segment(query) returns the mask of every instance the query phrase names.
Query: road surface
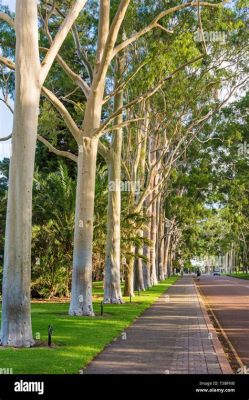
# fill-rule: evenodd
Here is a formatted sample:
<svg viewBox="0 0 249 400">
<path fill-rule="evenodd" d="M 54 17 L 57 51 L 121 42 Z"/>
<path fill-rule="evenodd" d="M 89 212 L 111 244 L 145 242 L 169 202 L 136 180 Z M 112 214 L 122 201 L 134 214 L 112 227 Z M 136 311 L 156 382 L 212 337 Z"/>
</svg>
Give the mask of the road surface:
<svg viewBox="0 0 249 400">
<path fill-rule="evenodd" d="M 206 275 L 202 275 L 198 284 L 202 292 L 216 317 L 236 351 L 240 359 L 245 367 L 249 368 L 249 281 L 236 278 L 220 276 L 221 277 L 215 277 Z"/>
</svg>

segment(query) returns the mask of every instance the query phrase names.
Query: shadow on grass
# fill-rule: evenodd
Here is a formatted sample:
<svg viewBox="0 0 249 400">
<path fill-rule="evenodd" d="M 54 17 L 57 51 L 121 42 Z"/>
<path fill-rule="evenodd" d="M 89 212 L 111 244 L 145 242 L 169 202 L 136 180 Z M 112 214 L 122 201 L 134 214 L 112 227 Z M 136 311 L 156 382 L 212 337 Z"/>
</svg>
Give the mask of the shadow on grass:
<svg viewBox="0 0 249 400">
<path fill-rule="evenodd" d="M 32 304 L 32 321 L 34 338 L 38 333 L 40 338 L 39 343 L 47 344 L 48 330 L 48 325 L 54 326 L 54 333 L 52 337 L 53 348 L 50 348 L 46 345 L 36 346 L 29 349 L 24 349 L 2 348 L 1 355 L 1 368 L 13 368 L 13 374 L 52 374 L 77 373 L 97 355 L 107 345 L 115 338 L 119 336 L 132 322 L 178 279 L 174 276 L 145 292 L 140 292 L 140 296 L 135 296 L 130 304 L 128 298 L 125 298 L 126 303 L 121 305 L 117 304 L 108 304 L 104 305 L 104 315 L 100 316 L 100 301 L 96 300 L 94 303 L 95 317 L 74 317 L 68 315 L 69 303 L 36 303 Z M 94 291 L 102 290 L 103 297 L 103 286 L 100 282 L 99 285 L 95 285 Z"/>
</svg>

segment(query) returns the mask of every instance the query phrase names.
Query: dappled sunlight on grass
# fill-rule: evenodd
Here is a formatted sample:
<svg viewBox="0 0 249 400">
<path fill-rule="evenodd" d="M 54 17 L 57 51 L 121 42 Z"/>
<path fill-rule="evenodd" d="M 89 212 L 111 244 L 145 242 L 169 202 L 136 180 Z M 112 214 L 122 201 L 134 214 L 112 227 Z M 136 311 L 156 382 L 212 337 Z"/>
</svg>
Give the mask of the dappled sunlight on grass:
<svg viewBox="0 0 249 400">
<path fill-rule="evenodd" d="M 124 299 L 126 303 L 121 305 L 115 304 L 108 304 L 104 305 L 104 315 L 100 317 L 100 304 L 102 297 L 94 300 L 94 305 L 95 317 L 76 317 L 68 315 L 69 303 L 52 303 L 44 302 L 32 304 L 32 313 L 33 331 L 34 337 L 39 332 L 41 342 L 45 345 L 36 347 L 29 349 L 0 348 L 0 368 L 13 368 L 13 374 L 24 373 L 35 374 L 42 373 L 52 374 L 77 373 L 82 368 L 109 343 L 131 324 L 133 320 L 147 308 L 177 280 L 176 276 L 169 279 L 132 298 L 132 302 L 129 303 L 130 299 L 126 297 Z M 54 329 L 52 341 L 56 346 L 52 348 L 45 347 L 48 325 L 52 325 Z M 103 282 L 94 283 L 94 294 L 103 295 Z"/>
</svg>

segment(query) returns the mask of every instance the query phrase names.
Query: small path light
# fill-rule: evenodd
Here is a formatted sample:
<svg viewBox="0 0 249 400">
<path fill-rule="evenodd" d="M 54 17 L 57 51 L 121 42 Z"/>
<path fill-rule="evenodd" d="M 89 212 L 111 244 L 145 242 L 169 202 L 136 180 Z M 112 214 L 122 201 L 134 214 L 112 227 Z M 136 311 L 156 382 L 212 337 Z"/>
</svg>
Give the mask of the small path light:
<svg viewBox="0 0 249 400">
<path fill-rule="evenodd" d="M 103 302 L 102 300 L 100 304 L 101 306 L 101 316 L 103 316 Z"/>
<path fill-rule="evenodd" d="M 52 335 L 54 330 L 52 326 L 50 324 L 48 327 L 48 346 L 51 347 L 52 341 Z"/>
</svg>

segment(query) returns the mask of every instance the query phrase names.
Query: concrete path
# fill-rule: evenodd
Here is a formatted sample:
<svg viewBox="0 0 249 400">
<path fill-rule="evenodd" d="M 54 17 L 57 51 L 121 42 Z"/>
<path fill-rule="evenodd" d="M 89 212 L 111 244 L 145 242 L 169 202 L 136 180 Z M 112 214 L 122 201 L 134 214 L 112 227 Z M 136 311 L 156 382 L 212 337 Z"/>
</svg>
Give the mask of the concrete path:
<svg viewBox="0 0 249 400">
<path fill-rule="evenodd" d="M 200 301 L 192 278 L 188 276 L 180 279 L 153 305 L 140 316 L 123 334 L 104 349 L 84 370 L 83 374 L 205 374 L 231 372 L 221 348 L 218 349 L 221 355 L 217 356 L 217 347 L 214 342 L 218 340 L 214 330 L 212 331 Z M 224 364 L 228 369 L 224 371 Z"/>
</svg>

